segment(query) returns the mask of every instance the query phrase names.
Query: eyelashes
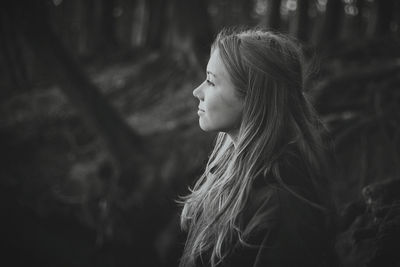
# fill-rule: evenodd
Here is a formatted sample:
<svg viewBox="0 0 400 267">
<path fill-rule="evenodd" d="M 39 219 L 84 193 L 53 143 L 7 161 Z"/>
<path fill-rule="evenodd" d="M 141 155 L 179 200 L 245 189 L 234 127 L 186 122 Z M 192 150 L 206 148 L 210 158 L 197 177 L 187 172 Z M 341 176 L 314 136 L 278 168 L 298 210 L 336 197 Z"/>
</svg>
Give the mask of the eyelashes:
<svg viewBox="0 0 400 267">
<path fill-rule="evenodd" d="M 212 86 L 216 85 L 215 84 L 211 82 L 211 81 L 207 79 L 206 81 L 208 85 Z"/>
</svg>

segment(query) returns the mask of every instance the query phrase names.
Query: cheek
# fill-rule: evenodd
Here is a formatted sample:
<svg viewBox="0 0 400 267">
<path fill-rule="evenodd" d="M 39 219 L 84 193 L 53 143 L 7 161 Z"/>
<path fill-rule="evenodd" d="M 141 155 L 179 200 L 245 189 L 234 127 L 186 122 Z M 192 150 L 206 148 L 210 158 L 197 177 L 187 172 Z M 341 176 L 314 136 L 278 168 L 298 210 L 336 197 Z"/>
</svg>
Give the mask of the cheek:
<svg viewBox="0 0 400 267">
<path fill-rule="evenodd" d="M 200 125 L 202 129 L 208 128 L 211 130 L 227 131 L 238 126 L 240 123 L 242 111 L 241 102 L 234 100 L 236 99 L 225 98 L 221 96 L 217 96 L 214 98 L 208 100 L 210 100 L 207 104 L 206 108 L 206 112 L 204 116 L 200 117 Z"/>
<path fill-rule="evenodd" d="M 206 108 L 205 119 L 211 120 L 218 120 L 222 117 L 224 117 L 224 115 L 227 111 L 226 109 L 226 105 L 223 100 L 221 96 L 217 94 L 213 95 L 212 95 L 207 99 L 206 104 Z"/>
</svg>

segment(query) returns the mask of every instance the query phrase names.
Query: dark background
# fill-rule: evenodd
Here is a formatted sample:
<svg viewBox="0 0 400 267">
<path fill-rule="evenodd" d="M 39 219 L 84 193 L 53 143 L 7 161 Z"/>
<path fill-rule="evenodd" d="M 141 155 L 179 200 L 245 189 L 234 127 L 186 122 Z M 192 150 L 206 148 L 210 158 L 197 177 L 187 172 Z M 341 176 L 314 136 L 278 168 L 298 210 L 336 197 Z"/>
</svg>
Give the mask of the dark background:
<svg viewBox="0 0 400 267">
<path fill-rule="evenodd" d="M 176 266 L 185 238 L 179 229 L 179 205 L 175 202 L 203 171 L 215 135 L 201 132 L 197 120 L 197 103 L 191 92 L 203 79 L 211 42 L 218 31 L 225 26 L 261 26 L 290 34 L 302 42 L 310 71 L 305 74 L 305 88 L 330 132 L 337 160 L 333 192 L 340 214 L 337 226 L 337 252 L 344 266 L 400 266 L 397 244 L 400 237 L 400 156 L 399 152 L 400 46 L 400 2 L 393 0 L 164 0 L 3 0 L 0 5 L 0 223 L 0 266 Z"/>
</svg>

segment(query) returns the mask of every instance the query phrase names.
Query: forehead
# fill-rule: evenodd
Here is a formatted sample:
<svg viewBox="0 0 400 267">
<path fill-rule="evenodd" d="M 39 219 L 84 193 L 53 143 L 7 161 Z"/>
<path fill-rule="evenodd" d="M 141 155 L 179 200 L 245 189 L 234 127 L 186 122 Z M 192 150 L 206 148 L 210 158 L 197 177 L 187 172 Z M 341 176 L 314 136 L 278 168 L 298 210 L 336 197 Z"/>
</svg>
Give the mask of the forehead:
<svg viewBox="0 0 400 267">
<path fill-rule="evenodd" d="M 225 65 L 224 65 L 220 56 L 219 49 L 217 48 L 212 51 L 212 52 L 209 60 L 207 66 L 207 71 L 209 71 L 216 75 L 215 76 L 219 78 L 221 77 L 226 79 L 227 77 L 228 79 L 228 74 Z"/>
</svg>

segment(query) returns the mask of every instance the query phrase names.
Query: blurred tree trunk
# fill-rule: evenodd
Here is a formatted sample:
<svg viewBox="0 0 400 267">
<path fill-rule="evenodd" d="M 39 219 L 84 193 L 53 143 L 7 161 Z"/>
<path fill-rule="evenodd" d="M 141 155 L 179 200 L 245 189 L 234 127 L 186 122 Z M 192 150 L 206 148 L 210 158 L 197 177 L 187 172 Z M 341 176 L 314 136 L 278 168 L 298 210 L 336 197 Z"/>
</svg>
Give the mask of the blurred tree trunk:
<svg viewBox="0 0 400 267">
<path fill-rule="evenodd" d="M 8 83 L 15 89 L 25 90 L 31 87 L 29 82 L 27 70 L 26 66 L 28 62 L 24 62 L 24 57 L 22 42 L 20 34 L 16 31 L 9 15 L 6 10 L 2 9 L 0 11 L 1 26 L 0 24 L 0 47 L 2 56 L 1 65 L 3 66 L 3 70 L 6 72 L 5 78 L 9 78 Z"/>
<path fill-rule="evenodd" d="M 250 0 L 232 0 L 230 1 L 217 1 L 214 5 L 218 6 L 217 11 L 218 9 L 218 17 L 216 18 L 217 30 L 222 27 L 226 27 L 242 25 L 253 25 L 254 23 L 253 19 L 251 15 L 254 7 L 254 1 Z"/>
<path fill-rule="evenodd" d="M 356 5 L 358 12 L 355 19 L 355 24 L 356 30 L 359 34 L 360 35 L 364 35 L 365 30 L 366 28 L 364 24 L 363 17 L 365 6 L 365 0 L 357 0 Z"/>
<path fill-rule="evenodd" d="M 102 27 L 99 27 L 99 25 L 102 25 L 103 11 L 103 2 L 94 0 L 87 0 L 86 3 L 85 17 L 85 21 L 87 32 L 87 43 L 88 55 L 96 55 L 105 45 L 105 40 Z"/>
<path fill-rule="evenodd" d="M 339 33 L 341 28 L 341 24 L 343 12 L 343 5 L 341 0 L 328 0 L 326 8 L 325 15 L 321 31 L 319 35 L 318 46 L 322 48 L 325 45 L 329 47 L 333 44 L 334 41 L 338 39 Z"/>
<path fill-rule="evenodd" d="M 165 22 L 167 2 L 166 0 L 149 0 L 145 3 L 147 3 L 146 10 L 148 13 L 148 22 L 146 42 L 147 47 L 154 49 L 158 49 L 162 48 L 165 31 L 165 27 L 166 21 Z"/>
<path fill-rule="evenodd" d="M 121 14 L 117 21 L 116 26 L 116 31 L 118 39 L 118 43 L 122 44 L 126 48 L 132 48 L 134 45 L 134 38 L 132 35 L 134 34 L 133 29 L 134 18 L 137 5 L 137 0 L 119 0 L 117 5 L 119 10 L 120 10 Z"/>
<path fill-rule="evenodd" d="M 174 51 L 178 51 L 178 54 L 185 57 L 185 59 L 191 66 L 201 66 L 201 69 L 205 67 L 210 50 L 213 37 L 213 30 L 210 17 L 207 10 L 208 1 L 202 0 L 174 0 L 171 7 L 171 11 L 169 19 L 170 22 L 168 36 L 168 44 Z"/>
<path fill-rule="evenodd" d="M 241 11 L 240 13 L 241 15 L 241 24 L 248 25 L 253 25 L 254 23 L 252 18 L 252 14 L 254 7 L 255 1 L 249 0 L 242 0 L 238 2 L 240 3 L 239 7 Z"/>
<path fill-rule="evenodd" d="M 72 12 L 74 17 L 73 26 L 76 36 L 76 47 L 77 55 L 82 56 L 86 56 L 90 54 L 90 49 L 88 46 L 89 30 L 90 32 L 89 26 L 86 22 L 86 15 L 88 12 L 88 5 L 87 1 L 76 1 L 73 8 Z"/>
<path fill-rule="evenodd" d="M 380 0 L 382 1 L 375 1 L 377 12 L 376 19 L 373 30 L 373 34 L 376 36 L 387 35 L 390 31 L 391 23 L 393 19 L 395 4 L 393 0 L 388 0 L 384 1 Z"/>
<path fill-rule="evenodd" d="M 298 3 L 294 22 L 292 33 L 296 38 L 304 42 L 308 42 L 309 22 L 308 10 L 309 8 L 309 0 L 301 0 L 296 2 Z"/>
<path fill-rule="evenodd" d="M 116 22 L 114 13 L 116 5 L 116 4 L 115 0 L 102 0 L 101 3 L 103 15 L 102 13 L 102 19 L 101 21 L 102 23 L 100 27 L 103 29 L 103 45 L 107 48 L 112 48 L 116 46 L 117 44 L 117 38 L 115 28 L 115 22 Z"/>
<path fill-rule="evenodd" d="M 104 0 L 100 1 L 92 0 L 72 0 L 68 1 L 64 1 L 57 5 L 49 5 L 50 17 L 51 25 L 58 37 L 74 56 L 80 56 L 89 57 L 98 54 L 115 47 L 117 43 L 115 28 L 115 19 L 113 14 L 115 5 L 115 0 L 111 1 Z"/>
<path fill-rule="evenodd" d="M 265 21 L 265 25 L 267 29 L 275 30 L 279 30 L 281 19 L 280 14 L 281 0 L 267 0 L 267 7 Z"/>
<path fill-rule="evenodd" d="M 343 30 L 342 36 L 347 40 L 355 40 L 355 38 L 360 38 L 360 39 L 364 38 L 366 29 L 363 16 L 366 14 L 364 14 L 365 0 L 356 0 L 354 6 L 352 5 L 350 6 L 355 8 L 356 12 L 350 16 L 348 16 L 344 19 Z"/>
<path fill-rule="evenodd" d="M 400 7 L 400 2 L 398 1 L 396 1 L 395 6 L 395 16 L 396 30 L 397 36 L 400 36 Z"/>
<path fill-rule="evenodd" d="M 135 6 L 132 24 L 132 31 L 130 35 L 130 38 L 133 45 L 137 47 L 141 47 L 146 46 L 149 20 L 148 22 L 147 0 L 135 0 L 136 4 Z"/>
</svg>

